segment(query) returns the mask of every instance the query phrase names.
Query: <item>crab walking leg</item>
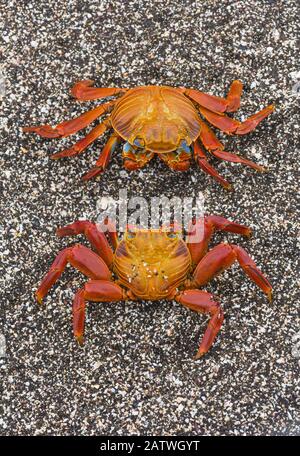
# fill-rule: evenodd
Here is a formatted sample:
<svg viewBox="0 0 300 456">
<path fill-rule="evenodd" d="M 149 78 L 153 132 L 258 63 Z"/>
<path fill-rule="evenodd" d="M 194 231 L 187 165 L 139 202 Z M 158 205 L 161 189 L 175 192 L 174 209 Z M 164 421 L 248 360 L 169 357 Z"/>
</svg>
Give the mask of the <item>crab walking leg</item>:
<svg viewBox="0 0 300 456">
<path fill-rule="evenodd" d="M 242 82 L 238 80 L 234 80 L 231 85 L 228 93 L 226 98 L 227 102 L 227 105 L 226 112 L 234 112 L 238 110 L 240 106 L 241 94 L 242 94 L 243 86 Z"/>
<path fill-rule="evenodd" d="M 216 157 L 221 160 L 224 160 L 229 162 L 240 163 L 252 168 L 259 172 L 267 172 L 266 168 L 251 161 L 238 156 L 238 155 L 224 151 L 215 150 L 210 152 Z"/>
<path fill-rule="evenodd" d="M 105 302 L 117 302 L 126 299 L 126 292 L 118 285 L 110 281 L 102 280 L 91 280 L 85 284 L 84 288 L 77 291 L 73 303 L 73 332 L 75 337 L 80 344 L 83 344 L 83 339 L 86 301 Z"/>
<path fill-rule="evenodd" d="M 230 153 L 224 151 L 224 146 L 218 139 L 210 128 L 206 124 L 206 123 L 200 120 L 201 129 L 199 137 L 206 149 L 212 154 L 216 157 L 222 160 L 228 161 L 230 162 L 241 163 L 254 169 L 261 172 L 265 171 L 265 168 L 259 165 L 258 165 L 251 161 L 238 156 L 236 154 Z"/>
<path fill-rule="evenodd" d="M 183 93 L 197 103 L 206 108 L 212 111 L 221 113 L 226 112 L 232 112 L 237 110 L 240 106 L 240 99 L 243 85 L 240 81 L 236 80 L 231 84 L 227 97 L 223 98 L 208 94 L 197 90 L 191 89 L 182 89 Z"/>
<path fill-rule="evenodd" d="M 226 99 L 205 93 L 204 92 L 193 89 L 184 89 L 183 93 L 197 103 L 202 106 L 204 106 L 208 109 L 218 112 L 225 112 L 227 107 L 227 103 Z"/>
<path fill-rule="evenodd" d="M 96 163 L 96 166 L 90 170 L 83 176 L 82 175 L 82 180 L 87 180 L 91 179 L 104 172 L 108 165 L 110 160 L 111 155 L 114 151 L 121 140 L 120 136 L 114 133 L 109 139 L 101 152 L 99 157 Z"/>
<path fill-rule="evenodd" d="M 84 234 L 91 244 L 92 246 L 105 262 L 108 267 L 111 268 L 113 260 L 113 252 L 104 233 L 96 226 L 96 224 L 90 221 L 75 221 L 75 222 L 66 226 L 57 229 L 56 234 L 60 237 L 71 236 L 80 234 Z"/>
<path fill-rule="evenodd" d="M 201 287 L 224 270 L 227 269 L 237 260 L 244 271 L 248 276 L 267 296 L 271 302 L 272 296 L 272 286 L 262 273 L 258 268 L 255 263 L 244 249 L 239 246 L 221 243 L 215 247 L 206 254 L 198 264 L 193 274 L 193 278 L 191 286 Z"/>
<path fill-rule="evenodd" d="M 117 95 L 125 92 L 129 89 L 125 88 L 111 88 L 105 87 L 101 88 L 93 87 L 94 81 L 90 80 L 83 80 L 76 83 L 70 90 L 73 97 L 81 101 L 96 100 L 94 99 L 104 98 L 110 96 Z"/>
<path fill-rule="evenodd" d="M 65 157 L 77 155 L 81 153 L 99 137 L 111 126 L 110 124 L 109 117 L 100 124 L 95 127 L 83 138 L 77 142 L 70 148 L 54 154 L 50 157 L 54 160 Z"/>
<path fill-rule="evenodd" d="M 230 221 L 225 218 L 220 216 L 211 215 L 209 216 L 205 216 L 194 223 L 191 223 L 188 228 L 188 234 L 186 242 L 190 252 L 193 264 L 197 265 L 207 252 L 210 240 L 215 231 L 222 231 L 240 234 L 247 237 L 251 237 L 251 230 L 249 227 Z"/>
<path fill-rule="evenodd" d="M 119 242 L 116 225 L 116 223 L 107 217 L 104 222 L 107 228 L 107 233 L 110 241 L 112 245 L 114 250 L 116 250 L 117 247 Z"/>
<path fill-rule="evenodd" d="M 205 122 L 200 119 L 199 118 L 199 122 L 201 127 L 200 131 L 199 138 L 205 147 L 208 151 L 217 150 L 223 150 L 224 146 L 219 140 L 214 133 L 208 126 Z"/>
<path fill-rule="evenodd" d="M 215 301 L 213 295 L 207 292 L 194 289 L 186 290 L 178 294 L 175 298 L 179 303 L 192 310 L 201 313 L 207 313 L 211 315 L 211 317 L 197 353 L 193 359 L 198 359 L 206 353 L 213 343 L 220 329 L 224 319 L 224 314 L 219 302 Z"/>
<path fill-rule="evenodd" d="M 42 281 L 36 293 L 37 300 L 41 303 L 44 297 L 52 286 L 56 282 L 63 272 L 67 264 L 70 264 L 88 277 L 94 279 L 110 279 L 111 273 L 104 260 L 94 252 L 82 245 L 79 244 L 72 247 L 62 250 L 57 256 L 46 275 Z"/>
<path fill-rule="evenodd" d="M 210 175 L 225 188 L 225 189 L 230 190 L 232 189 L 232 185 L 221 176 L 212 165 L 210 165 L 205 154 L 198 141 L 197 140 L 194 144 L 194 154 L 195 160 L 201 169 L 205 172 Z"/>
<path fill-rule="evenodd" d="M 88 111 L 76 118 L 63 122 L 59 124 L 55 127 L 51 127 L 50 125 L 45 125 L 34 127 L 24 127 L 22 132 L 33 132 L 41 136 L 46 138 L 50 138 L 67 137 L 77 132 L 86 127 L 95 120 L 107 111 L 116 101 L 112 101 L 99 106 L 92 110 Z"/>
<path fill-rule="evenodd" d="M 274 107 L 275 106 L 271 105 L 267 107 L 251 116 L 243 122 L 238 121 L 229 117 L 222 113 L 217 113 L 207 109 L 200 106 L 199 109 L 200 113 L 213 125 L 228 134 L 232 134 L 241 135 L 246 134 L 255 129 L 259 123 L 274 111 Z"/>
</svg>

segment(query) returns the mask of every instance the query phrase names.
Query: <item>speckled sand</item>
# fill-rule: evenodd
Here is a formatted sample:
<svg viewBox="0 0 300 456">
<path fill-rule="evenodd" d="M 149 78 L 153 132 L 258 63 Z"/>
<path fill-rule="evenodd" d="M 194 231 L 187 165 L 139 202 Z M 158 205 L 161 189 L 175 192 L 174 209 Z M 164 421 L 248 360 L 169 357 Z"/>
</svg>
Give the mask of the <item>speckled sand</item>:
<svg viewBox="0 0 300 456">
<path fill-rule="evenodd" d="M 1 0 L 0 37 L 2 107 L 0 112 L 1 222 L 1 333 L 6 336 L 7 358 L 0 358 L 3 413 L 0 418 L 0 434 L 70 434 L 89 435 L 167 434 L 184 435 L 299 434 L 299 370 L 300 342 L 297 285 L 297 224 L 296 199 L 299 187 L 296 175 L 299 151 L 299 53 L 296 42 L 300 13 L 297 0 L 277 1 L 124 1 Z M 222 330 L 209 354 L 198 362 L 191 360 L 207 324 L 207 317 L 193 313 L 174 302 L 100 304 L 88 303 L 85 346 L 79 349 L 71 335 L 71 303 L 74 292 L 85 280 L 70 268 L 49 295 L 42 308 L 33 300 L 33 293 L 57 252 L 73 240 L 56 240 L 55 228 L 79 218 L 96 218 L 96 203 L 102 195 L 118 196 L 119 188 L 127 188 L 129 196 L 192 195 L 204 191 L 207 213 L 219 214 L 252 226 L 255 235 L 250 240 L 228 235 L 217 235 L 213 241 L 233 240 L 246 248 L 274 285 L 274 301 L 271 305 L 236 265 L 206 287 L 221 297 L 226 317 Z M 79 114 L 96 103 L 78 104 L 69 95 L 69 88 L 76 80 L 93 78 L 99 86 L 129 86 L 159 84 L 194 87 L 223 97 L 233 79 L 240 78 L 245 84 L 242 105 L 237 117 L 242 119 L 270 103 L 276 103 L 277 111 L 254 132 L 244 137 L 223 137 L 227 148 L 269 167 L 269 174 L 261 175 L 241 166 L 212 160 L 222 175 L 234 184 L 235 193 L 227 193 L 194 165 L 191 170 L 183 174 L 173 173 L 156 159 L 142 171 L 130 174 L 123 170 L 120 152 L 115 154 L 108 171 L 95 181 L 83 185 L 78 178 L 94 163 L 106 135 L 79 158 L 53 162 L 48 157 L 74 140 L 46 140 L 22 133 L 21 126 L 43 123 L 56 123 Z"/>
</svg>

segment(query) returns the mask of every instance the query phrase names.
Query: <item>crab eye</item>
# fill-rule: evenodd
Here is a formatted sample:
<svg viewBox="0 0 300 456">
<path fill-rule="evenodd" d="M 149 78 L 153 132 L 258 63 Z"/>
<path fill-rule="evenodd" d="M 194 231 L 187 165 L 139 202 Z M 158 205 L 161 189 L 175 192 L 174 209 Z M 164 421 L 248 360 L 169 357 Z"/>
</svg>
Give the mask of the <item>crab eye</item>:
<svg viewBox="0 0 300 456">
<path fill-rule="evenodd" d="M 136 147 L 143 148 L 145 144 L 143 139 L 141 138 L 136 138 L 133 143 Z"/>
<path fill-rule="evenodd" d="M 127 143 L 124 143 L 123 147 L 123 151 L 126 153 L 128 153 L 132 151 L 133 149 L 130 143 L 129 142 L 125 142 Z"/>
<path fill-rule="evenodd" d="M 169 232 L 168 234 L 167 232 L 167 237 L 171 239 L 175 239 L 177 236 L 175 232 Z"/>
<path fill-rule="evenodd" d="M 178 150 L 180 151 L 184 151 L 187 154 L 191 154 L 191 149 L 188 145 L 185 140 L 182 140 L 181 142 Z"/>
</svg>

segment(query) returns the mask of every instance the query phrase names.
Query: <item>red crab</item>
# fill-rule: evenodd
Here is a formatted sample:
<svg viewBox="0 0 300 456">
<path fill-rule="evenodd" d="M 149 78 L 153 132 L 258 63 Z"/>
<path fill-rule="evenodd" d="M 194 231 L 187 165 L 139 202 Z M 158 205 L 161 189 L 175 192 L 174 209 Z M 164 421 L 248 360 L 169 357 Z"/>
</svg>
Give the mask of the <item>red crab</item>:
<svg viewBox="0 0 300 456">
<path fill-rule="evenodd" d="M 215 230 L 225 231 L 250 236 L 251 230 L 247 227 L 218 216 L 208 216 L 189 226 L 188 238 L 184 242 L 181 231 L 172 227 L 152 230 L 128 228 L 123 240 L 118 241 L 115 229 L 107 232 L 108 237 L 91 221 L 78 221 L 57 230 L 58 237 L 84 233 L 96 252 L 80 244 L 66 248 L 59 253 L 35 294 L 40 304 L 50 288 L 58 279 L 68 263 L 80 271 L 90 279 L 76 294 L 73 303 L 73 334 L 79 342 L 83 343 L 84 322 L 86 301 L 113 302 L 124 300 L 147 300 L 174 299 L 185 306 L 199 313 L 208 313 L 211 317 L 195 358 L 199 358 L 208 351 L 220 329 L 224 318 L 222 307 L 216 298 L 209 292 L 198 290 L 223 270 L 229 268 L 236 260 L 252 281 L 256 283 L 271 300 L 272 287 L 245 250 L 237 245 L 222 243 L 207 252 L 210 239 Z M 195 240 L 194 235 L 197 228 L 199 237 Z M 110 246 L 110 242 L 115 251 Z"/>
<path fill-rule="evenodd" d="M 188 88 L 175 88 L 167 86 L 143 86 L 130 89 L 126 88 L 93 88 L 93 81 L 85 80 L 75 84 L 71 91 L 72 95 L 80 101 L 93 100 L 118 95 L 117 99 L 104 103 L 74 119 L 60 123 L 55 128 L 48 125 L 23 128 L 24 132 L 34 132 L 43 137 L 50 138 L 67 137 L 86 127 L 105 113 L 111 112 L 106 119 L 95 127 L 82 139 L 66 150 L 55 154 L 51 158 L 56 159 L 80 154 L 93 142 L 108 129 L 113 129 L 113 132 L 100 154 L 95 167 L 82 177 L 85 181 L 105 171 L 109 162 L 111 154 L 121 140 L 125 141 L 123 148 L 124 167 L 129 170 L 135 170 L 142 167 L 157 154 L 172 170 L 185 171 L 190 167 L 193 152 L 194 157 L 200 168 L 215 178 L 224 187 L 230 190 L 231 186 L 209 163 L 201 144 L 201 142 L 209 153 L 221 160 L 241 163 L 263 172 L 263 167 L 232 153 L 224 151 L 224 147 L 209 127 L 202 119 L 199 114 L 215 127 L 230 135 L 244 135 L 251 131 L 275 109 L 272 104 L 241 122 L 227 116 L 224 112 L 234 112 L 239 108 L 242 89 L 242 82 L 235 80 L 232 84 L 226 98 L 221 98 Z"/>
</svg>

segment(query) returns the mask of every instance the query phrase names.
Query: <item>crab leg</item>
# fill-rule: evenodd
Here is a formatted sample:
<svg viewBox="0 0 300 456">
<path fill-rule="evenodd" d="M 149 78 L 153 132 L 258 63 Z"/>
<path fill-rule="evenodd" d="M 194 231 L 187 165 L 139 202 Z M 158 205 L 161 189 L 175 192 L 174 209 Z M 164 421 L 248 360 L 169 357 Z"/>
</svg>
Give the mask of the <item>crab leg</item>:
<svg viewBox="0 0 300 456">
<path fill-rule="evenodd" d="M 109 139 L 101 152 L 99 157 L 96 163 L 96 166 L 87 172 L 82 178 L 84 181 L 91 179 L 104 172 L 108 165 L 111 155 L 114 151 L 121 140 L 120 136 L 114 133 Z"/>
<path fill-rule="evenodd" d="M 251 161 L 238 156 L 238 155 L 231 153 L 230 153 L 223 151 L 216 150 L 210 152 L 216 157 L 221 160 L 224 160 L 229 162 L 240 163 L 250 167 L 260 172 L 265 172 L 266 168 Z"/>
<path fill-rule="evenodd" d="M 237 260 L 244 271 L 249 277 L 267 296 L 271 302 L 272 296 L 272 286 L 257 267 L 255 263 L 244 249 L 238 246 L 222 243 L 215 247 L 206 254 L 198 264 L 194 272 L 191 286 L 195 286 L 200 287 L 205 284 L 218 274 L 224 270 L 227 269 Z"/>
<path fill-rule="evenodd" d="M 129 89 L 125 88 L 106 88 L 108 87 L 100 88 L 92 87 L 95 81 L 89 80 L 83 80 L 78 82 L 71 88 L 71 92 L 72 96 L 81 101 L 96 100 L 94 99 L 104 98 L 110 96 L 117 95 L 125 92 Z"/>
<path fill-rule="evenodd" d="M 107 228 L 107 231 L 109 239 L 112 245 L 114 250 L 116 250 L 117 247 L 119 242 L 116 225 L 114 221 L 113 221 L 107 217 L 104 221 L 105 224 Z"/>
<path fill-rule="evenodd" d="M 221 176 L 212 165 L 210 165 L 205 154 L 198 141 L 197 140 L 194 144 L 194 154 L 195 160 L 201 169 L 205 172 L 210 175 L 225 188 L 225 189 L 230 190 L 232 189 L 232 185 Z"/>
<path fill-rule="evenodd" d="M 65 157 L 77 155 L 81 153 L 110 127 L 110 122 L 108 117 L 100 124 L 95 127 L 83 138 L 77 142 L 70 148 L 54 154 L 51 157 L 53 160 Z"/>
<path fill-rule="evenodd" d="M 207 292 L 194 289 L 186 290 L 178 294 L 175 298 L 176 300 L 186 307 L 200 313 L 207 313 L 211 315 L 211 317 L 197 353 L 193 359 L 198 359 L 207 352 L 213 343 L 220 329 L 224 319 L 224 314 L 219 302 L 215 301 L 213 295 Z"/>
<path fill-rule="evenodd" d="M 63 272 L 68 263 L 84 274 L 88 277 L 94 279 L 110 279 L 111 273 L 104 261 L 104 260 L 95 253 L 83 245 L 78 244 L 72 247 L 64 249 L 59 253 L 51 266 L 49 271 L 42 281 L 36 293 L 37 300 L 41 303 L 44 297 L 52 286 L 56 282 Z"/>
<path fill-rule="evenodd" d="M 201 126 L 200 139 L 207 150 L 216 157 L 222 160 L 228 161 L 230 162 L 241 163 L 254 169 L 261 172 L 265 170 L 262 166 L 258 165 L 251 161 L 238 156 L 232 153 L 224 152 L 224 146 L 217 138 L 211 129 L 207 126 L 205 122 L 200 121 Z"/>
<path fill-rule="evenodd" d="M 190 252 L 193 264 L 196 265 L 203 257 L 206 254 L 210 240 L 215 231 L 222 231 L 240 234 L 249 237 L 251 236 L 251 229 L 246 226 L 230 221 L 225 218 L 220 216 L 211 215 L 209 216 L 205 216 L 189 226 L 189 233 L 186 242 Z"/>
<path fill-rule="evenodd" d="M 210 95 L 200 91 L 192 89 L 183 89 L 184 94 L 189 97 L 197 103 L 206 108 L 212 111 L 221 113 L 226 112 L 232 112 L 237 110 L 240 106 L 240 99 L 242 91 L 243 86 L 241 82 L 235 79 L 231 85 L 227 97 L 223 98 L 212 95 Z"/>
<path fill-rule="evenodd" d="M 56 234 L 60 237 L 71 236 L 80 234 L 84 234 L 98 254 L 105 262 L 108 267 L 111 268 L 113 260 L 113 252 L 110 246 L 104 233 L 100 231 L 95 223 L 88 221 L 75 221 L 75 222 L 64 227 L 57 229 Z"/>
<path fill-rule="evenodd" d="M 242 94 L 243 86 L 242 82 L 238 80 L 234 80 L 231 85 L 229 89 L 229 91 L 226 98 L 228 104 L 227 105 L 226 112 L 234 112 L 238 110 L 240 106 L 241 94 Z"/>
<path fill-rule="evenodd" d="M 24 127 L 22 132 L 33 132 L 41 136 L 46 138 L 50 138 L 67 137 L 77 132 L 86 127 L 95 120 L 107 111 L 116 101 L 112 101 L 99 106 L 91 110 L 84 113 L 78 117 L 67 121 L 62 122 L 55 127 L 51 127 L 50 125 L 45 125 L 33 127 Z"/>
<path fill-rule="evenodd" d="M 78 290 L 74 298 L 73 305 L 73 332 L 75 337 L 80 344 L 83 344 L 83 339 L 86 301 L 105 302 L 114 302 L 126 299 L 126 292 L 118 284 L 105 280 L 91 280 L 86 283 L 83 289 Z"/>
<path fill-rule="evenodd" d="M 199 108 L 200 113 L 213 125 L 228 134 L 234 134 L 241 135 L 246 134 L 255 129 L 257 125 L 271 113 L 274 111 L 274 107 L 275 106 L 271 105 L 267 107 L 251 116 L 243 122 L 240 122 L 234 119 L 229 118 L 225 114 L 213 112 L 212 111 L 202 107 Z"/>
</svg>

